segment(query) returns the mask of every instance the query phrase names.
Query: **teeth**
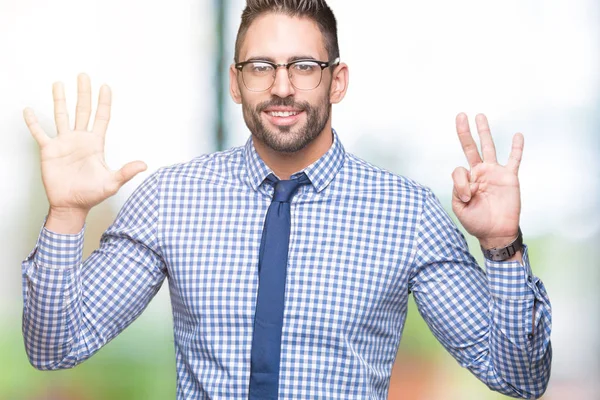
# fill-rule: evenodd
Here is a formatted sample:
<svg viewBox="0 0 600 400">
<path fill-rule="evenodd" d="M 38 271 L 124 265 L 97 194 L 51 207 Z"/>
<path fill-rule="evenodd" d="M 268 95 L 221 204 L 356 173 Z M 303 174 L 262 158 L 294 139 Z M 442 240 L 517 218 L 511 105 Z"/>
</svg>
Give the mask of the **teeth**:
<svg viewBox="0 0 600 400">
<path fill-rule="evenodd" d="M 274 117 L 287 117 L 294 116 L 298 114 L 298 112 L 269 112 L 270 115 Z"/>
</svg>

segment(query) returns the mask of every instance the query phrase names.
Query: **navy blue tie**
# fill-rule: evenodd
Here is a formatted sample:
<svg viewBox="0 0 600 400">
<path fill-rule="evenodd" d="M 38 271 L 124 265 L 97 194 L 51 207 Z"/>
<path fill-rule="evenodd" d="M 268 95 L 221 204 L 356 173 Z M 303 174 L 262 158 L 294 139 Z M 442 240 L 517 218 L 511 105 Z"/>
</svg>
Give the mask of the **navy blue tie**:
<svg viewBox="0 0 600 400">
<path fill-rule="evenodd" d="M 266 214 L 259 254 L 259 262 L 258 266 L 259 282 L 255 316 L 251 354 L 251 368 L 248 400 L 277 400 L 278 396 L 281 342 L 284 308 L 285 287 L 291 219 L 290 210 L 290 202 L 293 195 L 300 186 L 310 183 L 308 177 L 303 173 L 298 179 L 288 180 L 279 180 L 272 174 L 266 178 L 275 187 L 272 202 Z"/>
</svg>

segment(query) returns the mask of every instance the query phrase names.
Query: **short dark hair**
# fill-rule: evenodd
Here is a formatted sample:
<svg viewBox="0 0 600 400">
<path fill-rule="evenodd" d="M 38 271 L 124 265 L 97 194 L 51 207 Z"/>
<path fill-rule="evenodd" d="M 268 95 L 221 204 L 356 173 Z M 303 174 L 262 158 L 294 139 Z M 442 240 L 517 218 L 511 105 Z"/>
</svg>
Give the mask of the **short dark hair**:
<svg viewBox="0 0 600 400">
<path fill-rule="evenodd" d="M 239 62 L 239 56 L 241 45 L 250 26 L 256 18 L 266 13 L 279 13 L 287 15 L 291 17 L 304 17 L 312 19 L 317 25 L 322 33 L 329 58 L 327 61 L 332 61 L 339 57 L 339 49 L 337 31 L 337 21 L 331 9 L 327 4 L 325 0 L 247 0 L 245 9 L 242 14 L 240 26 L 237 35 L 235 47 L 235 54 L 234 58 L 235 62 Z"/>
</svg>

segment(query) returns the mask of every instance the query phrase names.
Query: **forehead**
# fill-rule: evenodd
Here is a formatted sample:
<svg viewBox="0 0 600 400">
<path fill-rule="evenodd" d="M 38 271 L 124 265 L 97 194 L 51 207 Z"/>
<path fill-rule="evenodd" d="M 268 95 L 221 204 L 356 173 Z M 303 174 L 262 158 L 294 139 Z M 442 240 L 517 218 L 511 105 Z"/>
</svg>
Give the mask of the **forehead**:
<svg viewBox="0 0 600 400">
<path fill-rule="evenodd" d="M 255 19 L 248 29 L 240 49 L 240 60 L 258 57 L 268 57 L 274 59 L 278 62 L 284 62 L 293 57 L 302 56 L 309 56 L 321 60 L 327 60 L 327 53 L 323 37 L 317 25 L 312 19 L 306 18 L 291 17 L 284 14 L 274 13 L 267 13 Z"/>
</svg>

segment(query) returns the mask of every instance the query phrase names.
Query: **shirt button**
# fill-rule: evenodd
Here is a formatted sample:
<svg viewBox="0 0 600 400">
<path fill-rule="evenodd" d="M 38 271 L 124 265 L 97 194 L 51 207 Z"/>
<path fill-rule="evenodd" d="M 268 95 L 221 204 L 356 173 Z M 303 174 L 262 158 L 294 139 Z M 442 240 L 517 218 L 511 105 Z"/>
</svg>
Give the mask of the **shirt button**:
<svg viewBox="0 0 600 400">
<path fill-rule="evenodd" d="M 529 283 L 532 283 L 532 277 L 530 276 L 529 275 L 527 279 Z"/>
<path fill-rule="evenodd" d="M 527 335 L 528 340 L 533 340 L 534 336 L 534 335 L 530 333 L 530 334 Z"/>
</svg>

